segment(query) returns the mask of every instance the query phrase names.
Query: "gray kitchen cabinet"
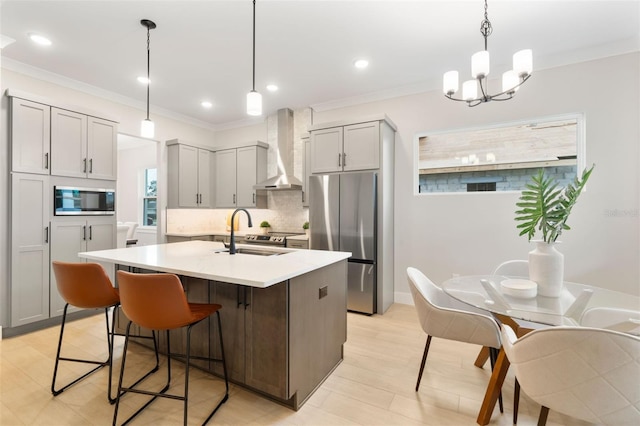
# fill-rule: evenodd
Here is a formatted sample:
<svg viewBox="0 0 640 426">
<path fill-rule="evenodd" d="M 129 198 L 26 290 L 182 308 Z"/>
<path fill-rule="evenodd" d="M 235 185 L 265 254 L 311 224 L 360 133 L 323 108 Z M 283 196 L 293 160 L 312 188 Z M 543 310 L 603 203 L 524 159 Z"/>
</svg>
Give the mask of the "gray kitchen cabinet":
<svg viewBox="0 0 640 426">
<path fill-rule="evenodd" d="M 303 173 L 302 202 L 303 207 L 309 207 L 309 198 L 308 194 L 309 182 L 309 177 L 311 173 L 312 168 L 311 161 L 312 156 L 311 149 L 311 142 L 309 136 L 302 137 L 302 139 L 304 150 Z"/>
<path fill-rule="evenodd" d="M 257 193 L 253 186 L 267 178 L 267 148 L 261 145 L 253 145 L 244 147 L 216 151 L 216 208 L 266 208 L 266 195 Z"/>
<path fill-rule="evenodd" d="M 109 180 L 117 180 L 117 128 L 116 123 L 59 108 L 51 107 L 51 175 L 73 177 Z"/>
<path fill-rule="evenodd" d="M 258 207 L 258 195 L 253 186 L 267 178 L 267 149 L 257 146 L 250 146 L 237 149 L 237 168 L 236 173 L 237 207 Z"/>
<path fill-rule="evenodd" d="M 13 173 L 11 177 L 11 276 L 11 327 L 19 326 L 49 318 L 49 241 L 50 195 L 49 176 Z"/>
<path fill-rule="evenodd" d="M 100 118 L 88 116 L 87 153 L 89 161 L 87 177 L 92 179 L 113 180 L 117 180 L 117 123 Z"/>
<path fill-rule="evenodd" d="M 380 121 L 374 121 L 361 123 L 311 130 L 311 172 L 315 174 L 322 173 L 380 169 Z"/>
<path fill-rule="evenodd" d="M 289 399 L 288 390 L 288 282 L 284 282 L 265 288 L 256 288 L 220 282 L 216 282 L 213 303 L 220 303 L 224 308 L 220 311 L 222 318 L 223 341 L 227 358 L 227 369 L 230 379 L 285 400 Z M 214 356 L 219 357 L 220 351 L 216 328 L 210 339 L 210 343 L 214 349 Z M 222 374 L 221 366 L 216 366 L 215 373 Z"/>
<path fill-rule="evenodd" d="M 177 143 L 173 140 L 168 142 L 168 208 L 213 208 L 213 183 L 214 175 L 212 158 L 214 153 L 208 150 L 188 145 Z"/>
<path fill-rule="evenodd" d="M 15 172 L 33 173 L 47 175 L 49 174 L 50 160 L 50 106 L 18 98 L 12 96 L 11 103 L 11 170 Z"/>
<path fill-rule="evenodd" d="M 248 306 L 245 306 L 245 384 L 253 388 L 283 399 L 289 399 L 289 373 L 288 364 L 289 356 L 288 349 L 289 345 L 288 336 L 289 282 L 284 282 L 265 288 L 251 288 L 246 291 L 251 295 L 247 299 Z"/>
<path fill-rule="evenodd" d="M 311 173 L 325 173 L 342 171 L 342 152 L 343 130 L 342 126 L 334 128 L 324 129 L 311 132 Z"/>
<path fill-rule="evenodd" d="M 86 260 L 77 256 L 79 252 L 111 249 L 116 246 L 116 225 L 112 217 L 106 218 L 61 218 L 57 217 L 51 223 L 51 261 L 78 262 L 86 262 Z M 51 317 L 62 315 L 65 302 L 59 294 L 55 276 L 51 268 L 50 275 L 50 287 L 49 296 Z M 110 279 L 114 283 L 114 265 L 109 263 L 101 263 Z M 70 311 L 76 311 L 81 309 L 70 307 Z"/>
<path fill-rule="evenodd" d="M 216 151 L 216 165 L 215 169 L 216 177 L 215 183 L 216 193 L 216 207 L 221 208 L 231 208 L 237 206 L 236 180 L 237 168 L 237 150 L 235 149 Z"/>
</svg>

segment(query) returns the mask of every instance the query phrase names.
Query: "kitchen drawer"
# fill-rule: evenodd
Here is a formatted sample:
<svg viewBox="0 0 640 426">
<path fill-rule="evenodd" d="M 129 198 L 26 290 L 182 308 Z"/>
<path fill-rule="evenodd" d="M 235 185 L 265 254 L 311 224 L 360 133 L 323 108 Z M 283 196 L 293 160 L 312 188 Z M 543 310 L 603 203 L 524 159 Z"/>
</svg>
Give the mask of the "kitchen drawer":
<svg viewBox="0 0 640 426">
<path fill-rule="evenodd" d="M 303 249 L 307 249 L 309 248 L 309 244 L 308 240 L 291 240 L 287 239 L 286 243 L 286 247 L 289 248 Z"/>
</svg>

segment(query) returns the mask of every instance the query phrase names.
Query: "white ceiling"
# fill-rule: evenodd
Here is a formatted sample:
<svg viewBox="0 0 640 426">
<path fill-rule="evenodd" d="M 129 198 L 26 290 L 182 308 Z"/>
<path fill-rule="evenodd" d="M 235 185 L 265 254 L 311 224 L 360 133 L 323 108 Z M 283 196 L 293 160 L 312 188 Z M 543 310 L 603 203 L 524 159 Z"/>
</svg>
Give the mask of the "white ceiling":
<svg viewBox="0 0 640 426">
<path fill-rule="evenodd" d="M 151 32 L 151 116 L 170 112 L 207 127 L 218 128 L 252 122 L 245 113 L 245 97 L 252 84 L 252 0 L 214 1 L 0 1 L 1 34 L 16 40 L 2 50 L 2 66 L 38 73 L 40 69 L 129 98 L 137 106 L 144 108 L 146 89 L 135 77 L 146 74 L 146 29 L 139 22 L 144 18 L 153 20 L 158 27 Z M 257 0 L 256 19 L 256 89 L 263 94 L 264 116 L 284 107 L 297 108 L 312 105 L 315 109 L 441 88 L 441 73 L 456 68 L 464 80 L 470 72 L 470 55 L 484 47 L 479 28 L 484 12 L 483 0 L 465 1 L 323 1 L 303 0 L 293 1 Z M 640 50 L 640 1 L 489 0 L 489 16 L 494 30 L 488 41 L 494 78 L 510 68 L 511 54 L 525 47 L 534 49 L 534 70 Z M 43 49 L 28 40 L 30 31 L 47 35 L 54 45 Z M 355 70 L 352 62 L 361 56 L 371 61 L 367 70 Z M 275 83 L 281 88 L 277 93 L 266 92 L 265 85 Z M 208 111 L 199 105 L 205 98 L 214 104 Z"/>
</svg>

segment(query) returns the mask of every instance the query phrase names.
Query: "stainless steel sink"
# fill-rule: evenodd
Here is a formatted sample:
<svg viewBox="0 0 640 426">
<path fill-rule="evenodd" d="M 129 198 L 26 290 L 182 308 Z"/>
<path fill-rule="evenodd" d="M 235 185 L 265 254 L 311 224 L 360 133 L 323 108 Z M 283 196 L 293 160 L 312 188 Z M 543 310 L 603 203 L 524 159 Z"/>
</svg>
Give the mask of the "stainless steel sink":
<svg viewBox="0 0 640 426">
<path fill-rule="evenodd" d="M 275 256 L 287 253 L 290 251 L 284 251 L 282 252 L 278 251 L 266 250 L 258 248 L 250 248 L 243 247 L 235 249 L 237 254 L 253 255 L 260 256 Z M 229 254 L 229 250 L 228 248 L 222 249 L 214 251 L 214 254 Z"/>
<path fill-rule="evenodd" d="M 262 256 L 276 256 L 281 254 L 283 253 L 273 251 L 257 249 L 255 248 L 237 248 L 236 251 L 239 254 L 255 255 Z"/>
</svg>

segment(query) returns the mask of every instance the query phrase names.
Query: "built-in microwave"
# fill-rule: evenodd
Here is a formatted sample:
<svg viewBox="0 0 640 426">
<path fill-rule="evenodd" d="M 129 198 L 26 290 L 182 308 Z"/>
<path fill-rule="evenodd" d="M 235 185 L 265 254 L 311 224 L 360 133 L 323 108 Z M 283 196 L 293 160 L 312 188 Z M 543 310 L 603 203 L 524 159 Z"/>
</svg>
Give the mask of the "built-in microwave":
<svg viewBox="0 0 640 426">
<path fill-rule="evenodd" d="M 86 188 L 62 186 L 54 186 L 54 215 L 58 216 L 71 215 L 115 215 L 115 189 Z"/>
</svg>

